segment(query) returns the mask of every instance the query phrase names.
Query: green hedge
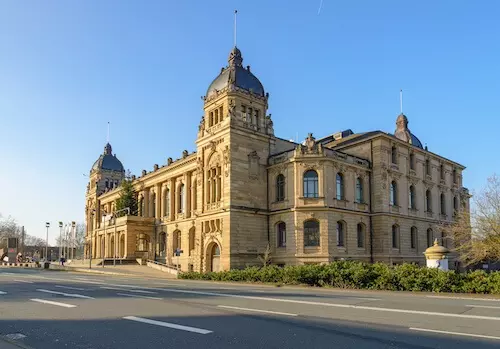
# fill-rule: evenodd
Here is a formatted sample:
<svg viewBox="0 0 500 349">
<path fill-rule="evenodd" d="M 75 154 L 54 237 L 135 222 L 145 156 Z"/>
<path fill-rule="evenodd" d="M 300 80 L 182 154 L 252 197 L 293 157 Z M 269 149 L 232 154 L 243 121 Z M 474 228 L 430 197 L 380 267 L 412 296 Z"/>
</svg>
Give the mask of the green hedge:
<svg viewBox="0 0 500 349">
<path fill-rule="evenodd" d="M 414 264 L 404 264 L 392 267 L 381 263 L 370 264 L 351 261 L 339 261 L 324 265 L 310 265 L 288 266 L 282 268 L 274 266 L 264 267 L 250 267 L 245 269 L 206 273 L 188 272 L 179 274 L 179 278 L 186 279 L 220 281 L 257 282 L 293 285 L 302 284 L 321 287 L 331 287 L 351 289 L 361 289 L 407 291 L 446 292 L 467 293 L 500 294 L 500 272 L 486 273 L 480 270 L 466 273 L 457 273 L 453 271 L 444 272 L 433 268 L 420 267 Z"/>
</svg>

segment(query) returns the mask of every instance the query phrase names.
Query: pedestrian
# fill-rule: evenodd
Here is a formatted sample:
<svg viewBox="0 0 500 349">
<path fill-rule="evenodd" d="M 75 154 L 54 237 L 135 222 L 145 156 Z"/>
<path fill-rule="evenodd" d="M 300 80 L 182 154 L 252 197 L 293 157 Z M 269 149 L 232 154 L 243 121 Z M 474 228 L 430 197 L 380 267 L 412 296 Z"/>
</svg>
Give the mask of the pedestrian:
<svg viewBox="0 0 500 349">
<path fill-rule="evenodd" d="M 64 255 L 62 255 L 60 259 L 61 265 L 64 266 L 65 260 Z"/>
</svg>

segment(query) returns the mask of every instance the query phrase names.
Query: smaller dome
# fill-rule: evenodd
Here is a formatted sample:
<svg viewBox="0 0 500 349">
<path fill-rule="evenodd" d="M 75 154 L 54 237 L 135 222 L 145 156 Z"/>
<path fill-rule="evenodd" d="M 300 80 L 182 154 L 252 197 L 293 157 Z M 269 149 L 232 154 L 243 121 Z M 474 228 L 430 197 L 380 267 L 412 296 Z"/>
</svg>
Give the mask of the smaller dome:
<svg viewBox="0 0 500 349">
<path fill-rule="evenodd" d="M 424 253 L 427 259 L 440 259 L 449 254 L 450 250 L 443 246 L 439 246 L 437 239 L 435 239 L 433 246 L 426 249 Z"/>
<path fill-rule="evenodd" d="M 112 149 L 111 144 L 107 143 L 104 148 L 104 152 L 100 156 L 93 165 L 90 172 L 97 170 L 108 170 L 120 172 L 124 172 L 124 168 L 122 164 L 115 155 L 112 154 Z"/>
<path fill-rule="evenodd" d="M 405 115 L 401 113 L 396 120 L 396 129 L 394 133 L 395 137 L 405 142 L 407 142 L 419 148 L 423 149 L 422 143 L 420 141 L 414 134 L 412 134 L 408 127 L 408 123 L 409 123 L 408 119 Z"/>
</svg>

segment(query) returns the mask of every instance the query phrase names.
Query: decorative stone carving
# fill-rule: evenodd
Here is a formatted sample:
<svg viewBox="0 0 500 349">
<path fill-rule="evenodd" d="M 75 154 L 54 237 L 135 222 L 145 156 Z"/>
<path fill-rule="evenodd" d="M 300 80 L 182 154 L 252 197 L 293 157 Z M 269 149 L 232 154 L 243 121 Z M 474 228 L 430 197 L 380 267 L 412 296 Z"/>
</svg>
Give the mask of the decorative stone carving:
<svg viewBox="0 0 500 349">
<path fill-rule="evenodd" d="M 314 136 L 313 138 L 312 133 L 309 133 L 308 136 L 305 141 L 305 145 L 299 144 L 297 145 L 296 150 L 299 154 L 304 155 L 323 155 L 323 149 L 321 144 L 316 142 Z"/>
<path fill-rule="evenodd" d="M 224 173 L 227 178 L 229 174 L 229 172 L 230 156 L 231 152 L 228 145 L 226 145 L 223 151 L 223 157 Z"/>
<path fill-rule="evenodd" d="M 185 149 L 182 153 L 182 158 L 185 159 L 188 155 L 188 151 L 186 150 Z"/>
<path fill-rule="evenodd" d="M 173 160 L 170 156 L 167 160 L 167 164 L 170 165 L 173 163 Z"/>
<path fill-rule="evenodd" d="M 307 170 L 318 170 L 320 166 L 320 162 L 318 161 L 314 162 L 301 162 L 300 165 L 301 166 L 305 168 Z"/>
<path fill-rule="evenodd" d="M 205 130 L 205 118 L 206 117 L 202 116 L 199 126 L 199 132 L 201 132 Z"/>
</svg>

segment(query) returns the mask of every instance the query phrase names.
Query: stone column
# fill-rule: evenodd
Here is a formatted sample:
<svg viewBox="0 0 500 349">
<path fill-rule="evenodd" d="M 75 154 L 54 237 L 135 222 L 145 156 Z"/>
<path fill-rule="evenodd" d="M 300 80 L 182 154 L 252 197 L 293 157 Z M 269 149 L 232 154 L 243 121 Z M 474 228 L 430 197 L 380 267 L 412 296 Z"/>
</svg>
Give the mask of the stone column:
<svg viewBox="0 0 500 349">
<path fill-rule="evenodd" d="M 143 192 L 144 209 L 143 216 L 145 217 L 149 217 L 149 189 L 145 189 Z"/>
<path fill-rule="evenodd" d="M 185 203 L 184 206 L 185 218 L 191 217 L 191 175 L 192 174 L 188 173 L 184 175 L 184 184 L 185 182 L 184 191 L 184 198 L 183 198 Z"/>
<path fill-rule="evenodd" d="M 173 177 L 170 181 L 170 219 L 173 220 L 175 219 L 176 207 L 176 203 L 175 196 L 176 190 L 175 186 L 176 182 L 174 178 Z"/>
<path fill-rule="evenodd" d="M 163 210 L 162 209 L 163 203 L 162 188 L 162 184 L 158 184 L 157 183 L 155 192 L 156 198 L 155 200 L 156 204 L 156 208 L 155 206 L 156 212 L 156 219 L 161 219 Z"/>
</svg>

